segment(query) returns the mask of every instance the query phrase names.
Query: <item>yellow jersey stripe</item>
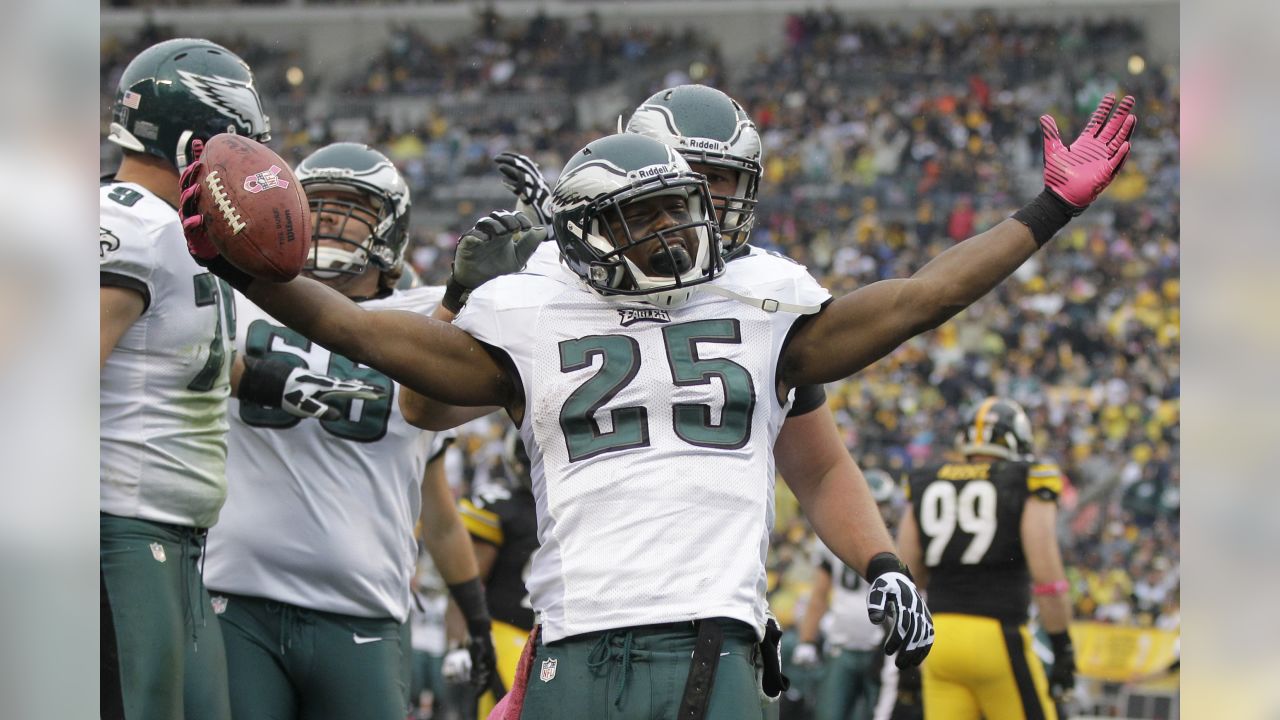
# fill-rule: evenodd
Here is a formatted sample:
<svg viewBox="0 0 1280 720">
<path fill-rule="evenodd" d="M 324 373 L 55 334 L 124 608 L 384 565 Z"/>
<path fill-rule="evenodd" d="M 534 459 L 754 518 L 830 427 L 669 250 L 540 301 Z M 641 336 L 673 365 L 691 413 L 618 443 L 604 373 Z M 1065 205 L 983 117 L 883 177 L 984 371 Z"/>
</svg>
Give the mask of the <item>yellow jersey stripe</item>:
<svg viewBox="0 0 1280 720">
<path fill-rule="evenodd" d="M 1038 477 L 1032 476 L 1028 476 L 1028 489 L 1033 492 L 1041 489 L 1045 489 L 1049 490 L 1055 494 L 1061 494 L 1063 487 L 1062 477 L 1058 474 L 1053 474 L 1055 475 Z"/>
<path fill-rule="evenodd" d="M 476 507 L 467 499 L 463 499 L 459 504 L 459 513 L 468 532 L 478 538 L 498 545 L 502 544 L 504 537 L 499 517 L 495 513 Z"/>
<path fill-rule="evenodd" d="M 985 417 L 987 413 L 997 400 L 997 397 L 989 397 L 983 401 L 975 415 L 975 435 L 972 439 L 973 442 L 985 442 L 984 429 L 985 421 Z"/>
</svg>

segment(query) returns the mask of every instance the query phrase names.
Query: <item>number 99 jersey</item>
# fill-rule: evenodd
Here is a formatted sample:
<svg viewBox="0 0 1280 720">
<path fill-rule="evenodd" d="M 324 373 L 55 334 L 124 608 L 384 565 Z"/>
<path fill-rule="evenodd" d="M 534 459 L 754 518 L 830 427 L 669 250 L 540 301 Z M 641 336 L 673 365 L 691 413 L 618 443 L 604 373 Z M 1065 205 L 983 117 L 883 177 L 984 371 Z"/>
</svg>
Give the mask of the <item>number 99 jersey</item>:
<svg viewBox="0 0 1280 720">
<path fill-rule="evenodd" d="M 1063 483 L 1057 466 L 1049 463 L 998 460 L 993 462 L 949 463 L 910 472 L 907 482 L 907 494 L 919 531 L 924 564 L 929 570 L 929 605 L 932 612 L 978 615 L 1018 624 L 1026 622 L 1030 598 L 1030 578 L 1021 541 L 1021 519 L 1026 502 L 1032 496 L 1055 503 Z"/>
</svg>

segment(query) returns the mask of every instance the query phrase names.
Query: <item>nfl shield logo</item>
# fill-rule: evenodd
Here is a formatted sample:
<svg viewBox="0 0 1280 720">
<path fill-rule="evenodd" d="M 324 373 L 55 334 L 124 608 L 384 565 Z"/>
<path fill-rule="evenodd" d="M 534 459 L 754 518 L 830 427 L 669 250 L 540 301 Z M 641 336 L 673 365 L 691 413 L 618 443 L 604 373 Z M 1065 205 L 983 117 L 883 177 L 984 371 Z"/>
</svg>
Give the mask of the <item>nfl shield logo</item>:
<svg viewBox="0 0 1280 720">
<path fill-rule="evenodd" d="M 558 659 L 547 659 L 543 661 L 540 672 L 540 680 L 545 683 L 550 681 L 555 677 Z"/>
<path fill-rule="evenodd" d="M 151 552 L 155 560 L 162 563 L 166 561 L 166 556 L 164 546 L 157 542 L 150 543 Z"/>
<path fill-rule="evenodd" d="M 211 597 L 211 604 L 213 612 L 217 615 L 225 613 L 228 603 L 228 598 L 224 596 L 215 595 Z"/>
</svg>

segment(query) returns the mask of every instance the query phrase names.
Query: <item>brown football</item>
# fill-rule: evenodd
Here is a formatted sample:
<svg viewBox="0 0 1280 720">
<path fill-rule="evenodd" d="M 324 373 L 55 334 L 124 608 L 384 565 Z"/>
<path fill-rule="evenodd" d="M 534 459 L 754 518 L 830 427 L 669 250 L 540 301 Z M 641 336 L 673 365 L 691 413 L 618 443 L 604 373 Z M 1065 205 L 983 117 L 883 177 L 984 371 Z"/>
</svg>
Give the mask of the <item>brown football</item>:
<svg viewBox="0 0 1280 720">
<path fill-rule="evenodd" d="M 269 148 L 250 138 L 231 134 L 219 134 L 208 140 L 201 157 L 204 166 L 198 205 L 209 238 L 228 261 L 256 278 L 279 282 L 289 281 L 298 275 L 310 252 L 311 230 L 308 203 L 301 184 L 288 164 Z"/>
</svg>

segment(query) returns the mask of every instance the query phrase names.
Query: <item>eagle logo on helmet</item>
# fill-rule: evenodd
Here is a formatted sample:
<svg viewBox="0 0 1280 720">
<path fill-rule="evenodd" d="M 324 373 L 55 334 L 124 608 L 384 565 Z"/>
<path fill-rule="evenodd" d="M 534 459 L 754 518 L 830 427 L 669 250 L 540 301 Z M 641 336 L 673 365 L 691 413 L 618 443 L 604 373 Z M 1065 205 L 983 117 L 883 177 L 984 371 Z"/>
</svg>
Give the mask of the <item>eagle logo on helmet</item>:
<svg viewBox="0 0 1280 720">
<path fill-rule="evenodd" d="M 257 119 L 263 116 L 259 95 L 252 84 L 214 75 L 201 75 L 178 69 L 177 73 L 184 86 L 200 101 L 221 114 L 234 118 L 246 127 L 256 127 Z"/>
</svg>

